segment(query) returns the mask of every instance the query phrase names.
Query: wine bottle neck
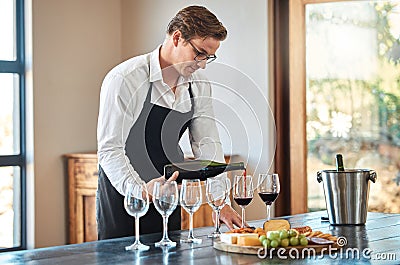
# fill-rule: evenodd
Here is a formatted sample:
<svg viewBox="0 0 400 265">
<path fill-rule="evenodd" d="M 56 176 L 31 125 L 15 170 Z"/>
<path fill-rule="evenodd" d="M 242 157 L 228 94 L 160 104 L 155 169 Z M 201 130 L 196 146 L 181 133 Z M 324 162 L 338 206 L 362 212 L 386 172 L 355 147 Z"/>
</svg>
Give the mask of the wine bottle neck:
<svg viewBox="0 0 400 265">
<path fill-rule="evenodd" d="M 336 157 L 336 163 L 337 171 L 344 171 L 343 159 L 341 154 L 337 154 Z"/>
<path fill-rule="evenodd" d="M 239 162 L 237 163 L 233 163 L 227 164 L 225 171 L 241 170 L 245 170 L 245 167 L 243 162 Z"/>
</svg>

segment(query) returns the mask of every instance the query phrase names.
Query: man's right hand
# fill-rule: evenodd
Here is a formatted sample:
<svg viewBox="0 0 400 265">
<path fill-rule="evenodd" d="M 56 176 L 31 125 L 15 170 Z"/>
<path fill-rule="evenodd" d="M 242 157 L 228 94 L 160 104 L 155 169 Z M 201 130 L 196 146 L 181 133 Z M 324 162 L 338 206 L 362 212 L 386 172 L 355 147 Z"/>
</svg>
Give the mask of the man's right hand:
<svg viewBox="0 0 400 265">
<path fill-rule="evenodd" d="M 154 184 L 157 182 L 166 182 L 175 181 L 177 178 L 179 174 L 178 170 L 177 172 L 176 170 L 168 180 L 165 180 L 165 176 L 160 176 L 162 177 L 156 178 L 151 180 L 147 183 L 146 184 L 149 196 L 149 201 L 152 202 L 152 195 L 154 188 Z"/>
</svg>

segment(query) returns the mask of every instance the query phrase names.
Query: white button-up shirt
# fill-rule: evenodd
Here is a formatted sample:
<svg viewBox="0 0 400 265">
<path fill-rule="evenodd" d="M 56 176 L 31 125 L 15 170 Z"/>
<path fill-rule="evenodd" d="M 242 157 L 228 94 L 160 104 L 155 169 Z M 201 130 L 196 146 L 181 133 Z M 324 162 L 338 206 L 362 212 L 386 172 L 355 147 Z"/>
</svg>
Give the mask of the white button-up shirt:
<svg viewBox="0 0 400 265">
<path fill-rule="evenodd" d="M 187 81 L 193 81 L 191 86 L 194 99 L 194 115 L 189 128 L 189 137 L 193 154 L 196 159 L 203 159 L 224 162 L 224 157 L 214 116 L 210 83 L 198 72 L 193 73 L 189 80 L 181 77 L 178 83 L 175 93 L 163 81 L 159 59 L 160 46 L 152 52 L 132 58 L 120 64 L 111 70 L 106 76 L 101 86 L 97 134 L 98 146 L 98 161 L 112 184 L 120 194 L 125 195 L 127 191 L 128 181 L 141 181 L 140 177 L 133 167 L 125 153 L 125 143 L 131 130 L 142 110 L 151 81 L 152 83 L 151 103 L 175 110 L 183 113 L 191 110 L 191 104 Z"/>
</svg>

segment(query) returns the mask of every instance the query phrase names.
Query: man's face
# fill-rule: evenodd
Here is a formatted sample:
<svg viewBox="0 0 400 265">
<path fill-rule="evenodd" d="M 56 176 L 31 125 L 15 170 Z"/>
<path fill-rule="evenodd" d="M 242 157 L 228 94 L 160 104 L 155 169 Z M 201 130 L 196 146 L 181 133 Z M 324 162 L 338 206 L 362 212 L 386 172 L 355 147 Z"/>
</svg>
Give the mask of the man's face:
<svg viewBox="0 0 400 265">
<path fill-rule="evenodd" d="M 204 38 L 206 39 L 196 37 L 198 38 L 193 38 L 189 41 L 181 39 L 179 44 L 180 48 L 179 52 L 177 55 L 176 62 L 174 66 L 181 76 L 188 77 L 193 73 L 200 68 L 205 69 L 207 60 L 200 60 L 208 56 L 212 56 L 216 54 L 216 52 L 220 45 L 220 41 L 210 37 Z"/>
</svg>

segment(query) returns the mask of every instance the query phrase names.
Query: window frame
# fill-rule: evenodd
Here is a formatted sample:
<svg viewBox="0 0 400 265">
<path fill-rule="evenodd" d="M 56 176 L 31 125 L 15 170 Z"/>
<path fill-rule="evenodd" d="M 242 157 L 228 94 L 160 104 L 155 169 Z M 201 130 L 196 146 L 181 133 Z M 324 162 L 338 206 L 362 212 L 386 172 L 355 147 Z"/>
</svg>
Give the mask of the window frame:
<svg viewBox="0 0 400 265">
<path fill-rule="evenodd" d="M 26 90 L 25 77 L 26 79 L 25 70 L 26 65 L 25 54 L 25 4 L 24 0 L 15 0 L 15 26 L 16 48 L 16 55 L 14 61 L 8 61 L 0 60 L 0 73 L 5 73 L 18 74 L 19 78 L 19 110 L 20 114 L 19 121 L 19 142 L 20 150 L 19 154 L 11 155 L 0 155 L 0 166 L 16 166 L 20 168 L 20 214 L 19 212 L 20 220 L 19 224 L 20 226 L 20 245 L 15 247 L 0 249 L 0 252 L 20 250 L 23 250 L 27 248 L 27 215 L 26 202 L 27 204 L 26 195 L 27 190 L 26 187 L 26 166 L 27 162 L 26 157 Z"/>
</svg>

